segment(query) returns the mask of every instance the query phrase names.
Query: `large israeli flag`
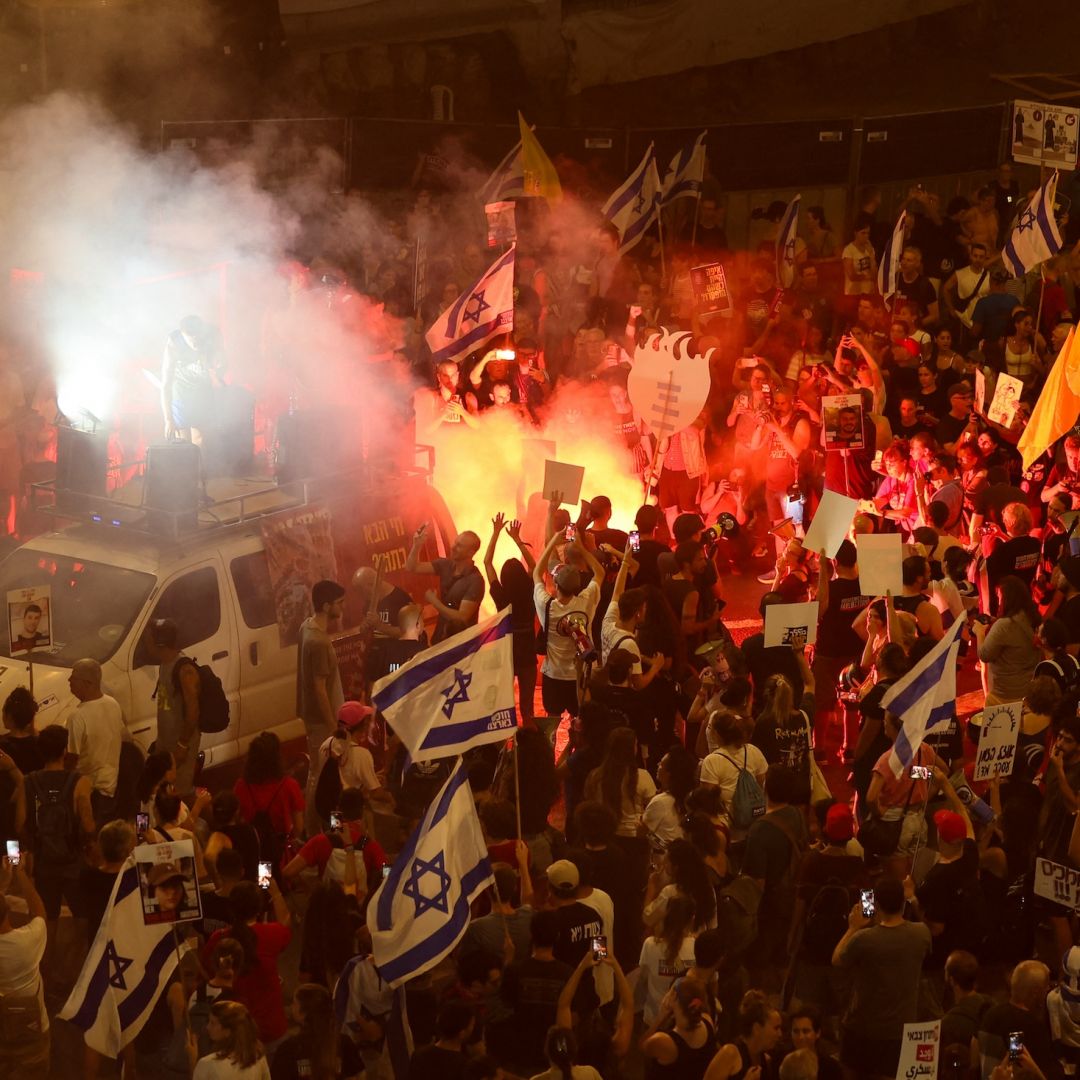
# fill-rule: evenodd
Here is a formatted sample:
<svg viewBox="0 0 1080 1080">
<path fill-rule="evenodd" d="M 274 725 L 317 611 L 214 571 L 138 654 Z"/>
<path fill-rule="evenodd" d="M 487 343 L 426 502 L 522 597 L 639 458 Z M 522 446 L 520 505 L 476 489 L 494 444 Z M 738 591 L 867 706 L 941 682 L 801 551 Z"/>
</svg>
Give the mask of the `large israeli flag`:
<svg viewBox="0 0 1080 1080">
<path fill-rule="evenodd" d="M 434 362 L 455 361 L 480 348 L 497 335 L 510 332 L 513 327 L 515 245 L 511 247 L 502 255 L 443 312 L 427 332 L 426 337 Z"/>
<path fill-rule="evenodd" d="M 393 988 L 435 966 L 457 945 L 469 923 L 471 901 L 493 881 L 493 874 L 463 760 L 459 758 L 454 770 L 370 902 L 367 917 L 376 965 L 383 980 Z"/>
<path fill-rule="evenodd" d="M 177 965 L 179 948 L 171 924 L 145 926 L 135 859 L 131 856 L 117 878 L 102 922 L 73 991 L 59 1015 L 83 1032 L 87 1046 L 103 1055 L 115 1058 L 141 1031 Z"/>
<path fill-rule="evenodd" d="M 640 164 L 622 186 L 614 192 L 602 209 L 602 215 L 619 229 L 621 251 L 626 252 L 639 242 L 657 218 L 661 195 L 661 187 L 658 174 L 653 144 L 650 143 Z"/>
<path fill-rule="evenodd" d="M 707 131 L 702 131 L 697 138 L 685 146 L 673 157 L 663 180 L 661 202 L 666 205 L 679 198 L 701 198 L 705 167 L 705 150 L 704 141 Z"/>
<path fill-rule="evenodd" d="M 959 650 L 959 635 L 965 620 L 959 618 L 920 663 L 889 689 L 882 700 L 883 707 L 901 719 L 902 725 L 890 754 L 889 763 L 895 776 L 899 778 L 909 769 L 927 733 L 954 714 L 956 706 L 956 663 Z"/>
<path fill-rule="evenodd" d="M 1057 171 L 1034 195 L 1027 206 L 1018 217 L 1016 225 L 1002 252 L 1002 259 L 1006 267 L 1014 277 L 1021 277 L 1036 266 L 1057 254 L 1062 248 L 1062 239 L 1054 214 L 1055 197 L 1058 175 Z"/>
<path fill-rule="evenodd" d="M 796 195 L 787 206 L 777 232 L 775 253 L 777 280 L 781 289 L 788 289 L 793 286 L 795 279 L 795 259 L 798 223 L 801 200 L 801 195 Z"/>
<path fill-rule="evenodd" d="M 501 741 L 516 731 L 513 673 L 513 640 L 510 607 L 421 653 L 397 670 L 373 684 L 372 702 L 405 745 L 413 762 L 456 756 L 474 746 Z"/>
<path fill-rule="evenodd" d="M 479 197 L 484 204 L 516 198 L 524 196 L 524 174 L 522 144 L 520 139 L 496 167 L 479 191 Z"/>
<path fill-rule="evenodd" d="M 900 270 L 900 262 L 903 249 L 906 218 L 906 210 L 901 213 L 887 242 L 878 267 L 878 286 L 881 296 L 887 301 L 897 292 Z"/>
</svg>

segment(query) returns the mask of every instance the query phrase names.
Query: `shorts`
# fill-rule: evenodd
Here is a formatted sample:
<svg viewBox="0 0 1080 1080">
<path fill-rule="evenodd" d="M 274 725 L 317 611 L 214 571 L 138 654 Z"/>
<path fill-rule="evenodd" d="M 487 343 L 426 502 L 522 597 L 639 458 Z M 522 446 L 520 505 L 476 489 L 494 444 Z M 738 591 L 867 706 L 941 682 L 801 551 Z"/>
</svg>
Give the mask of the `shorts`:
<svg viewBox="0 0 1080 1080">
<path fill-rule="evenodd" d="M 172 418 L 176 427 L 182 429 L 194 428 L 199 431 L 205 431 L 214 426 L 216 413 L 214 390 L 210 387 L 186 387 L 174 389 L 172 401 Z"/>
<path fill-rule="evenodd" d="M 663 509 L 674 507 L 683 512 L 694 512 L 698 511 L 701 483 L 698 477 L 691 478 L 684 470 L 671 470 L 664 468 L 661 472 L 658 493 L 659 506 Z"/>
<path fill-rule="evenodd" d="M 577 716 L 579 707 L 577 681 L 573 680 L 557 679 L 542 674 L 541 684 L 542 702 L 546 716 L 559 718 L 565 710 L 572 716 Z"/>
<path fill-rule="evenodd" d="M 841 1043 L 840 1058 L 841 1064 L 860 1076 L 894 1076 L 897 1070 L 902 1046 L 902 1038 L 890 1039 L 877 1039 L 861 1035 L 846 1027 L 841 1031 Z"/>
</svg>

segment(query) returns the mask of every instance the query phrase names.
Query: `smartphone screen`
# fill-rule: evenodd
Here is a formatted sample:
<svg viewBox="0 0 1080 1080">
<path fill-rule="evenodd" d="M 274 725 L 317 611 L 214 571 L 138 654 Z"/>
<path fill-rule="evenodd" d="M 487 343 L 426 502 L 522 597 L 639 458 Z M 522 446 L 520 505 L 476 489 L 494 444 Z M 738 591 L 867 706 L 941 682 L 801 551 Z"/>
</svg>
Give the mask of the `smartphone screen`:
<svg viewBox="0 0 1080 1080">
<path fill-rule="evenodd" d="M 577 527 L 575 524 L 571 524 L 566 527 L 564 535 L 566 541 L 571 542 L 575 541 L 577 536 Z"/>
<path fill-rule="evenodd" d="M 928 766 L 912 765 L 910 771 L 910 778 L 917 780 L 929 780 L 931 776 L 931 770 Z"/>
<path fill-rule="evenodd" d="M 862 912 L 863 916 L 867 918 L 872 918 L 875 913 L 875 904 L 874 891 L 871 889 L 863 889 L 860 893 Z"/>
<path fill-rule="evenodd" d="M 12 866 L 18 866 L 20 862 L 21 856 L 20 848 L 18 840 L 7 839 L 6 844 L 6 852 L 8 860 Z"/>
<path fill-rule="evenodd" d="M 1010 1061 L 1014 1061 L 1018 1060 L 1023 1049 L 1023 1032 L 1015 1031 L 1008 1034 L 1008 1056 Z"/>
<path fill-rule="evenodd" d="M 337 810 L 330 811 L 329 820 L 331 831 L 337 831 L 341 829 L 343 824 L 343 820 L 341 812 Z"/>
<path fill-rule="evenodd" d="M 631 551 L 637 553 L 640 549 L 640 535 L 638 530 L 631 530 L 628 535 L 629 537 L 629 544 Z"/>
<path fill-rule="evenodd" d="M 140 841 L 144 838 L 150 827 L 149 813 L 145 812 L 137 812 L 135 816 L 135 820 L 137 836 Z"/>
<path fill-rule="evenodd" d="M 258 865 L 258 884 L 260 888 L 268 889 L 270 884 L 272 874 L 271 871 L 271 863 L 267 861 L 260 861 Z"/>
<path fill-rule="evenodd" d="M 599 936 L 592 939 L 592 949 L 595 959 L 606 959 L 608 955 L 607 940 L 606 936 Z"/>
</svg>

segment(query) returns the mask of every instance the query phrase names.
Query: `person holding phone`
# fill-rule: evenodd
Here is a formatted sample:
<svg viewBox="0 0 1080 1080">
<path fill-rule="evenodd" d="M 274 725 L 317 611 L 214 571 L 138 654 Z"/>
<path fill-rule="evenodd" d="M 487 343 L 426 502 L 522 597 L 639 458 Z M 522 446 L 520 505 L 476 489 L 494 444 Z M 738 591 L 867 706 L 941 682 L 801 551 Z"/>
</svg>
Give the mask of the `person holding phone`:
<svg viewBox="0 0 1080 1080">
<path fill-rule="evenodd" d="M 353 850 L 361 852 L 369 891 L 379 882 L 382 868 L 387 862 L 384 851 L 376 840 L 368 836 L 363 819 L 367 803 L 364 792 L 358 788 L 349 787 L 342 790 L 337 804 L 343 819 L 342 829 L 332 837 L 324 832 L 318 832 L 305 843 L 297 854 L 283 869 L 285 881 L 293 881 L 308 867 L 316 866 L 320 879 L 324 876 L 336 846 L 342 848 L 347 853 Z"/>
<path fill-rule="evenodd" d="M 45 906 L 23 864 L 14 865 L 6 856 L 0 862 L 0 999 L 36 999 L 39 1010 L 39 1026 L 36 1032 L 25 1028 L 14 1046 L 8 1037 L 0 1047 L 0 1063 L 17 1064 L 22 1076 L 40 1075 L 39 1070 L 48 1071 L 50 1047 L 49 1020 L 45 1005 L 40 966 L 45 953 L 47 937 Z M 30 918 L 25 925 L 13 926 L 8 900 L 13 884 L 26 903 Z"/>
<path fill-rule="evenodd" d="M 1008 1001 L 991 1006 L 983 1016 L 977 1037 L 982 1075 L 989 1076 L 1000 1065 L 1009 1065 L 1014 1077 L 1024 1068 L 1022 1075 L 1049 1078 L 1061 1077 L 1063 1073 L 1051 1040 L 1051 1032 L 1046 1013 L 1047 998 L 1050 988 L 1050 970 L 1042 961 L 1028 960 L 1016 965 L 1011 975 Z"/>
</svg>

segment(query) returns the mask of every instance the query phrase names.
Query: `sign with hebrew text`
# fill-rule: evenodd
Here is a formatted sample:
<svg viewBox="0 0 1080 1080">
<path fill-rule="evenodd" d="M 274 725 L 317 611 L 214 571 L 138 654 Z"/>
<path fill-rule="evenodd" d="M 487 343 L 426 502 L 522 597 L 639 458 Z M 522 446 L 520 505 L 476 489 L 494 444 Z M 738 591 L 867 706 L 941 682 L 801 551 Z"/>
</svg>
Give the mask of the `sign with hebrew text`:
<svg viewBox="0 0 1080 1080">
<path fill-rule="evenodd" d="M 1080 910 L 1080 871 L 1038 856 L 1035 863 L 1034 894 L 1075 910 Z"/>
</svg>

